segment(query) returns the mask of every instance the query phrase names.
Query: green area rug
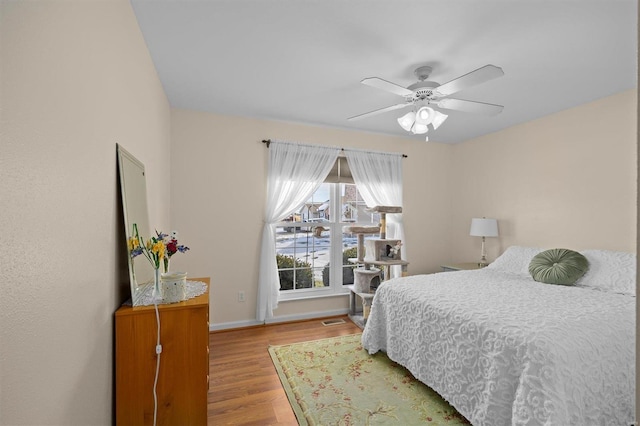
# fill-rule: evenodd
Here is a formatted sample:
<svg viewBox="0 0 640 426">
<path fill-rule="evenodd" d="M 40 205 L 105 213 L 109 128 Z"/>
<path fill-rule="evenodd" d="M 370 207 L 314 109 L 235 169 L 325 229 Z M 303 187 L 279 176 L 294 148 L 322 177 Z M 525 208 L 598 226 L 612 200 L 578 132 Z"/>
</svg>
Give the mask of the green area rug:
<svg viewBox="0 0 640 426">
<path fill-rule="evenodd" d="M 270 347 L 269 351 L 283 386 L 300 425 L 379 425 L 386 424 L 409 425 L 454 425 L 469 424 L 467 420 L 430 388 L 418 381 L 404 368 L 392 361 L 382 352 L 370 356 L 361 346 L 361 334 L 357 334 L 307 342 Z"/>
</svg>

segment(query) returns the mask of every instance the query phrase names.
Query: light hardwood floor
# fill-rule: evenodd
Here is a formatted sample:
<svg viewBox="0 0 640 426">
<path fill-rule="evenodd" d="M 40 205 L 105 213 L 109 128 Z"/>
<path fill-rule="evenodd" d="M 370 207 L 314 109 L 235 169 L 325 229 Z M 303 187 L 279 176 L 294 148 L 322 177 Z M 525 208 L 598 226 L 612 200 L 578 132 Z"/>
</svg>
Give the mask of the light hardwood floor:
<svg viewBox="0 0 640 426">
<path fill-rule="evenodd" d="M 210 351 L 210 386 L 208 396 L 208 425 L 298 425 L 268 352 L 268 346 L 314 340 L 362 332 L 347 316 L 332 318 L 340 318 L 344 320 L 344 324 L 326 326 L 321 323 L 327 318 L 299 322 L 276 324 L 210 333 L 209 341 Z"/>
</svg>

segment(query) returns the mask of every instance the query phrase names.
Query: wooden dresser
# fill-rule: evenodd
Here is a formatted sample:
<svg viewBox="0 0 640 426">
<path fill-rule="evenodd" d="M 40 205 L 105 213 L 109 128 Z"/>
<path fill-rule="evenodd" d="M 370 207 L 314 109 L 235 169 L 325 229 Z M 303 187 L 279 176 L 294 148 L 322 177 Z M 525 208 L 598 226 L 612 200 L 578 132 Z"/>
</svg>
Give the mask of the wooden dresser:
<svg viewBox="0 0 640 426">
<path fill-rule="evenodd" d="M 207 292 L 198 297 L 174 304 L 158 305 L 160 320 L 160 340 L 162 347 L 157 387 L 158 410 L 157 425 L 207 425 L 207 397 L 209 377 L 209 326 L 208 322 L 210 278 L 189 278 L 190 281 L 204 281 L 207 285 Z M 153 425 L 154 411 L 153 389 L 156 366 L 156 343 L 157 335 L 156 316 L 154 306 L 122 306 L 115 312 L 116 425 Z"/>
</svg>

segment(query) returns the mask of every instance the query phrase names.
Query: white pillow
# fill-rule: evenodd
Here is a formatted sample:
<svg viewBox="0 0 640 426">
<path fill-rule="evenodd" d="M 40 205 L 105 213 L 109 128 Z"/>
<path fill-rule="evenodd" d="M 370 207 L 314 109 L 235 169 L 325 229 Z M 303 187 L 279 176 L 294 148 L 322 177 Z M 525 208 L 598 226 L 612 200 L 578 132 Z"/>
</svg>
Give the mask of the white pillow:
<svg viewBox="0 0 640 426">
<path fill-rule="evenodd" d="M 580 252 L 586 257 L 589 262 L 589 270 L 581 279 L 576 282 L 575 286 L 594 289 L 602 291 L 636 296 L 636 254 L 625 252 L 602 250 L 585 250 Z"/>
<path fill-rule="evenodd" d="M 511 246 L 493 262 L 487 266 L 487 269 L 492 269 L 504 272 L 516 274 L 523 274 L 530 276 L 528 268 L 531 261 L 534 256 L 543 251 L 543 249 L 530 247 L 515 246 Z"/>
</svg>

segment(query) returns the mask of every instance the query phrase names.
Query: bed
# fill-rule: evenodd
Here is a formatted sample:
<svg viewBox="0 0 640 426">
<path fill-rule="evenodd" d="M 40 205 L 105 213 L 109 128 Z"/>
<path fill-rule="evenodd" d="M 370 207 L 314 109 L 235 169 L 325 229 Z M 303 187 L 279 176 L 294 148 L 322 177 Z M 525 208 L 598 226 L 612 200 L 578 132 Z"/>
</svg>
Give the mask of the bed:
<svg viewBox="0 0 640 426">
<path fill-rule="evenodd" d="M 528 270 L 529 261 L 542 249 L 515 246 L 510 248 L 492 264 L 481 270 L 448 272 L 391 279 L 382 283 L 376 293 L 362 338 L 363 347 L 371 354 L 382 350 L 394 361 L 404 366 L 417 378 L 440 394 L 474 425 L 630 425 L 634 422 L 635 368 L 635 254 L 600 250 L 588 250 L 581 252 L 589 262 L 589 270 L 572 286 L 547 284 L 534 281 Z"/>
</svg>

